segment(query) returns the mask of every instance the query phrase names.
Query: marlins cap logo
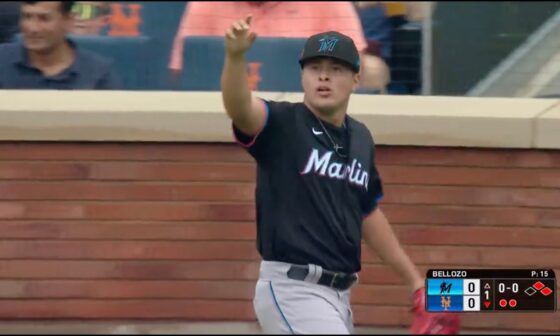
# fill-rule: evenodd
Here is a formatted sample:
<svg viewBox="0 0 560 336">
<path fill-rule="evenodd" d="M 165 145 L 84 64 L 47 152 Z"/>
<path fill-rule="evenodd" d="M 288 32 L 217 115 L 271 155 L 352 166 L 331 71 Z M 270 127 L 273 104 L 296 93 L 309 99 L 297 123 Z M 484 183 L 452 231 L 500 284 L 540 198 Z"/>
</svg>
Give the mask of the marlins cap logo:
<svg viewBox="0 0 560 336">
<path fill-rule="evenodd" d="M 319 40 L 320 44 L 320 46 L 318 52 L 331 52 L 334 50 L 335 46 L 339 40 L 338 38 L 334 37 L 329 37 L 328 35 Z"/>
</svg>

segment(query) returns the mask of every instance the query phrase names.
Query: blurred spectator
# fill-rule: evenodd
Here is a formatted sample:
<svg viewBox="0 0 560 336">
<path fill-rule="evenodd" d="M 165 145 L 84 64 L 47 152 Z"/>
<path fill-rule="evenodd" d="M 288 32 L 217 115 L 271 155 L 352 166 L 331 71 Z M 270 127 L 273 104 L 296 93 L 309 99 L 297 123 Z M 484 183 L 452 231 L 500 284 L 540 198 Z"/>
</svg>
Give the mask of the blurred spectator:
<svg viewBox="0 0 560 336">
<path fill-rule="evenodd" d="M 80 35 L 106 35 L 106 32 L 102 30 L 107 27 L 110 19 L 110 8 L 108 2 L 100 1 L 77 1 L 73 7 L 72 12 L 74 16 L 74 23 L 70 33 Z"/>
<path fill-rule="evenodd" d="M 389 81 L 389 69 L 381 58 L 366 53 L 367 46 L 359 19 L 351 2 L 248 2 L 244 1 L 228 2 L 209 2 L 193 1 L 188 3 L 175 39 L 169 68 L 174 72 L 174 76 L 178 76 L 182 69 L 183 39 L 188 36 L 224 36 L 231 22 L 245 17 L 249 14 L 253 15 L 252 26 L 258 36 L 271 37 L 306 38 L 313 34 L 325 31 L 333 30 L 338 31 L 351 37 L 362 54 L 362 78 L 361 85 L 362 89 L 384 91 Z"/>
<path fill-rule="evenodd" d="M 20 1 L 8 1 L 6 2 L 0 2 L 0 43 L 12 42 L 15 35 L 19 30 L 19 23 Z"/>
<path fill-rule="evenodd" d="M 391 55 L 391 40 L 392 26 L 390 21 L 386 14 L 385 6 L 380 1 L 359 1 L 355 3 L 357 10 L 368 46 L 367 51 L 372 54 L 383 58 L 387 62 Z"/>
<path fill-rule="evenodd" d="M 75 43 L 66 37 L 73 24 L 71 10 L 74 2 L 68 1 L 45 1 L 29 2 L 22 2 L 20 24 L 23 37 L 21 42 L 0 46 L 0 88 L 5 89 L 116 89 L 120 87 L 113 72 L 111 62 L 102 57 L 78 48 Z"/>
<path fill-rule="evenodd" d="M 386 10 L 386 14 L 392 23 L 394 29 L 406 25 L 420 29 L 423 21 L 431 11 L 432 13 L 437 3 L 432 1 L 381 1 Z"/>
<path fill-rule="evenodd" d="M 391 49 L 390 58 L 386 59 L 391 68 L 391 75 L 392 81 L 389 85 L 388 90 L 389 94 L 419 94 L 422 88 L 422 24 L 424 19 L 429 16 L 429 11 L 433 6 L 434 2 L 394 1 L 381 1 L 381 4 L 385 7 L 386 19 L 391 28 L 390 47 Z"/>
<path fill-rule="evenodd" d="M 428 14 L 433 13 L 437 2 L 429 1 L 406 1 L 406 16 L 408 21 L 412 23 L 420 23 L 427 18 Z"/>
</svg>

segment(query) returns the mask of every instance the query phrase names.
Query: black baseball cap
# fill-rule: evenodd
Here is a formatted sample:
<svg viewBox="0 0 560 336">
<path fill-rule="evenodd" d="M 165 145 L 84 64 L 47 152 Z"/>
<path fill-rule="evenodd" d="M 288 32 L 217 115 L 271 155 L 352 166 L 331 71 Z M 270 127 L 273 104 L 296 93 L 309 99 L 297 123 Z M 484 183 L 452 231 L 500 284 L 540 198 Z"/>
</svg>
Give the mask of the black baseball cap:
<svg viewBox="0 0 560 336">
<path fill-rule="evenodd" d="M 353 71 L 358 72 L 360 71 L 360 55 L 353 41 L 350 37 L 335 31 L 329 31 L 313 35 L 308 38 L 304 46 L 304 48 L 299 61 L 301 67 L 303 68 L 304 64 L 311 59 L 322 57 L 327 57 L 335 59 L 348 65 Z"/>
</svg>

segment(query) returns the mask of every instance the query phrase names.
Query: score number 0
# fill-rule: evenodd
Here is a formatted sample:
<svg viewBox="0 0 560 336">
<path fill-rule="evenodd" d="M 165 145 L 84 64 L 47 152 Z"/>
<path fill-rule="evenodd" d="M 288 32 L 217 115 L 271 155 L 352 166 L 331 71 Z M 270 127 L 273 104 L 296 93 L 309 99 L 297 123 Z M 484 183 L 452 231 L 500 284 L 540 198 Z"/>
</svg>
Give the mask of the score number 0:
<svg viewBox="0 0 560 336">
<path fill-rule="evenodd" d="M 513 283 L 511 287 L 512 288 L 508 287 L 506 288 L 506 285 L 503 283 L 499 283 L 498 285 L 498 289 L 499 293 L 505 293 L 506 289 L 511 290 L 513 293 L 517 293 L 519 289 L 519 285 L 517 283 Z"/>
<path fill-rule="evenodd" d="M 464 285 L 464 296 L 463 301 L 464 299 L 463 305 L 465 311 L 480 311 L 480 296 L 479 298 L 480 290 L 480 279 L 476 279 L 474 280 L 465 280 Z"/>
</svg>

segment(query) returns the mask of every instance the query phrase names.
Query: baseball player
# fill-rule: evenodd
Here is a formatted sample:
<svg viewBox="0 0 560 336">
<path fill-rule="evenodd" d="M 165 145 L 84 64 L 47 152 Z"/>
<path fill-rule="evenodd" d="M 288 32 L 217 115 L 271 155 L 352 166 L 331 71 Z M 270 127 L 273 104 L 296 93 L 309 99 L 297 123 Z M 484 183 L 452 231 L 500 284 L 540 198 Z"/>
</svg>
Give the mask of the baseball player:
<svg viewBox="0 0 560 336">
<path fill-rule="evenodd" d="M 257 162 L 256 210 L 257 214 L 257 246 L 262 259 L 253 303 L 258 320 L 265 333 L 297 333 L 348 334 L 353 332 L 352 311 L 350 305 L 350 290 L 357 282 L 360 269 L 362 239 L 405 280 L 412 295 L 415 315 L 412 333 L 457 333 L 459 328 L 458 315 L 425 313 L 424 280 L 401 247 L 379 205 L 383 193 L 382 182 L 375 165 L 374 141 L 366 126 L 347 115 L 348 99 L 359 83 L 360 57 L 352 39 L 342 34 L 332 31 L 311 36 L 306 42 L 300 60 L 304 98 L 302 103 L 265 101 L 252 95 L 248 85 L 245 54 L 257 37 L 250 29 L 251 15 L 245 19 L 234 22 L 225 34 L 225 61 L 221 81 L 223 102 L 228 116 L 232 119 L 235 138 Z"/>
</svg>

